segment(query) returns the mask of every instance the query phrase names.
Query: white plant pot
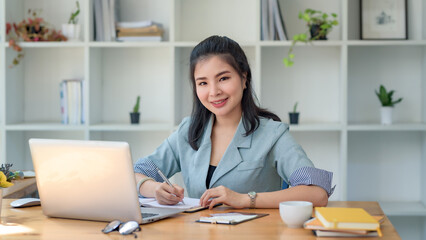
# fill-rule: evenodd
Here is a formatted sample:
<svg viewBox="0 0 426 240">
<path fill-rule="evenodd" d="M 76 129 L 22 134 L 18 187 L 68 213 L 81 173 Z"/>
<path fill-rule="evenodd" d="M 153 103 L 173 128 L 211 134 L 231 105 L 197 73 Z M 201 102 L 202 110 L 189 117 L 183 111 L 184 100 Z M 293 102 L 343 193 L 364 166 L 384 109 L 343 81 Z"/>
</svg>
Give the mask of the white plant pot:
<svg viewBox="0 0 426 240">
<path fill-rule="evenodd" d="M 392 117 L 393 107 L 381 107 L 381 124 L 386 125 L 391 125 L 392 123 Z"/>
<path fill-rule="evenodd" d="M 64 36 L 68 38 L 68 41 L 79 41 L 80 34 L 81 30 L 81 28 L 80 24 L 62 24 L 62 32 Z"/>
</svg>

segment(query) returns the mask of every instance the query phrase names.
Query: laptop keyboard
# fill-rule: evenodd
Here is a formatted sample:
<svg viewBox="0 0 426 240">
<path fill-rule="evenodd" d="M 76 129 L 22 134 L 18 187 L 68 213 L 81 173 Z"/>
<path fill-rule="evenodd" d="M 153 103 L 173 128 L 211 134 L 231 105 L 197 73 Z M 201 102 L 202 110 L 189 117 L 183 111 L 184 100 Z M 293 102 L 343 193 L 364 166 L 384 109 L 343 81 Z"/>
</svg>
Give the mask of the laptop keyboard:
<svg viewBox="0 0 426 240">
<path fill-rule="evenodd" d="M 142 213 L 142 218 L 147 218 L 159 215 L 160 214 L 152 213 Z"/>
</svg>

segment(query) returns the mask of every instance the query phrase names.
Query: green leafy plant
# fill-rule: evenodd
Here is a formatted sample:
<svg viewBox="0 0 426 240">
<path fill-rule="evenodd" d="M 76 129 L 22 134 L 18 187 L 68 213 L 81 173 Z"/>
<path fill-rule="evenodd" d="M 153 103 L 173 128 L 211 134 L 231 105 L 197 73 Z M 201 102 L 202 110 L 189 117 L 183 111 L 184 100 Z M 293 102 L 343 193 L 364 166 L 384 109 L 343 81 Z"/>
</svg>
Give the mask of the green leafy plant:
<svg viewBox="0 0 426 240">
<path fill-rule="evenodd" d="M 5 188 L 9 187 L 13 185 L 13 183 L 11 183 L 11 180 L 14 179 L 15 175 L 14 173 L 10 171 L 10 166 L 11 168 L 13 164 L 1 164 L 0 171 L 0 188 Z"/>
<path fill-rule="evenodd" d="M 80 11 L 80 6 L 78 1 L 76 1 L 77 10 L 75 12 L 71 12 L 70 18 L 69 19 L 68 24 L 76 24 L 78 23 L 78 19 L 77 16 L 79 15 Z"/>
<path fill-rule="evenodd" d="M 293 52 L 293 49 L 297 42 L 309 43 L 314 40 L 326 40 L 327 33 L 331 32 L 333 27 L 338 25 L 337 17 L 337 13 L 331 13 L 331 17 L 329 19 L 329 14 L 319 11 L 311 9 L 307 9 L 303 12 L 299 12 L 299 19 L 305 20 L 308 30 L 304 33 L 297 34 L 293 35 L 293 40 L 288 52 L 288 56 L 282 60 L 286 67 L 290 67 L 294 64 L 293 60 L 295 56 Z M 311 38 L 308 38 L 307 35 L 310 30 L 311 32 Z"/>
<path fill-rule="evenodd" d="M 383 107 L 392 107 L 403 100 L 403 98 L 399 98 L 398 100 L 394 101 L 392 99 L 393 95 L 395 91 L 393 90 L 392 90 L 388 92 L 384 86 L 382 85 L 380 85 L 380 87 L 379 91 L 375 90 L 375 92 L 381 103 Z"/>
<path fill-rule="evenodd" d="M 136 103 L 133 108 L 133 113 L 138 113 L 139 112 L 140 104 L 140 96 L 138 96 L 136 102 Z"/>
<path fill-rule="evenodd" d="M 297 113 L 297 110 L 298 102 L 295 102 L 294 106 L 293 107 L 293 112 L 291 113 Z"/>
</svg>

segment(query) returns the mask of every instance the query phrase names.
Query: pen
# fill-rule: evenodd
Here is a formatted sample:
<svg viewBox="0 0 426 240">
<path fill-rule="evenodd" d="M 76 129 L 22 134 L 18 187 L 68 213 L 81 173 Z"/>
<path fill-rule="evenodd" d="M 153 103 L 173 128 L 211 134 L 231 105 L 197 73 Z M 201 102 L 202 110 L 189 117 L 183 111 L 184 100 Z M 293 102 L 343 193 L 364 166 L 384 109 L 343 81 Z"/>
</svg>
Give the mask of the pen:
<svg viewBox="0 0 426 240">
<path fill-rule="evenodd" d="M 167 178 L 161 171 L 162 170 L 158 169 L 158 173 L 165 182 L 170 186 L 174 188 L 175 188 L 172 184 Z M 182 203 L 185 204 L 183 200 L 182 198 Z"/>
</svg>

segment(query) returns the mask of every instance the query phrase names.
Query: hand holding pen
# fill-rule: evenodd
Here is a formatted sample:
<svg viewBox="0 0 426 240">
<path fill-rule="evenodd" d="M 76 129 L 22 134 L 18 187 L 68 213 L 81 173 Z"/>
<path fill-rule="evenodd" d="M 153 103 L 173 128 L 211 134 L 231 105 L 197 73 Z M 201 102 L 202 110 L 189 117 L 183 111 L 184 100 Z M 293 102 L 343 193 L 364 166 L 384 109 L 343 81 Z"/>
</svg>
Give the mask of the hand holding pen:
<svg viewBox="0 0 426 240">
<path fill-rule="evenodd" d="M 176 189 L 172 184 L 167 178 L 161 171 L 159 168 L 157 172 L 158 172 L 158 173 L 165 182 L 174 189 Z M 185 204 L 183 200 L 182 198 L 182 203 Z"/>
</svg>

